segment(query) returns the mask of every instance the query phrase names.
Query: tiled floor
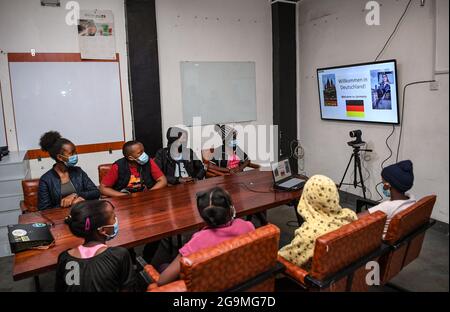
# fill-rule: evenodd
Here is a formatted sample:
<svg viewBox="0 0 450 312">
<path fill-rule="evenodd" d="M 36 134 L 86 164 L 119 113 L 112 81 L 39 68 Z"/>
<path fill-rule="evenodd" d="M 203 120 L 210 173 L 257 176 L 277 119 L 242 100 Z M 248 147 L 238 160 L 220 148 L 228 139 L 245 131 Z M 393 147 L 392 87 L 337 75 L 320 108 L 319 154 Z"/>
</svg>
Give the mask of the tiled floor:
<svg viewBox="0 0 450 312">
<path fill-rule="evenodd" d="M 431 229 L 427 233 L 420 257 L 403 270 L 392 282 L 394 284 L 412 291 L 449 291 L 449 244 L 448 225 L 436 226 Z M 293 207 L 282 206 L 269 211 L 268 216 L 269 221 L 277 225 L 281 230 L 281 241 L 280 245 L 285 245 L 292 239 L 296 224 L 296 218 Z M 0 258 L 0 291 L 34 291 L 34 283 L 33 279 L 29 279 L 15 282 L 12 279 L 12 257 Z M 43 291 L 52 291 L 54 283 L 54 273 L 52 272 L 40 276 L 41 287 Z M 355 199 L 353 196 L 341 196 L 342 206 L 353 208 Z M 385 288 L 378 288 L 373 291 L 392 291 L 391 289 Z"/>
</svg>

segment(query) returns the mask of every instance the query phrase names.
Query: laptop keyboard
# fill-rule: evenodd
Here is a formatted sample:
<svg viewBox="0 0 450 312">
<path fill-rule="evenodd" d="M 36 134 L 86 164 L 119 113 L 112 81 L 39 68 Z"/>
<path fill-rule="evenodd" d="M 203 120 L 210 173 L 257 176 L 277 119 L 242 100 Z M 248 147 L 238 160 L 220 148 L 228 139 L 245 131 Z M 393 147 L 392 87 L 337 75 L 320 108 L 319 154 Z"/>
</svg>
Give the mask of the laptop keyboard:
<svg viewBox="0 0 450 312">
<path fill-rule="evenodd" d="M 299 184 L 304 181 L 302 180 L 297 178 L 293 178 L 281 184 L 278 185 L 281 187 L 286 188 L 290 188 Z"/>
</svg>

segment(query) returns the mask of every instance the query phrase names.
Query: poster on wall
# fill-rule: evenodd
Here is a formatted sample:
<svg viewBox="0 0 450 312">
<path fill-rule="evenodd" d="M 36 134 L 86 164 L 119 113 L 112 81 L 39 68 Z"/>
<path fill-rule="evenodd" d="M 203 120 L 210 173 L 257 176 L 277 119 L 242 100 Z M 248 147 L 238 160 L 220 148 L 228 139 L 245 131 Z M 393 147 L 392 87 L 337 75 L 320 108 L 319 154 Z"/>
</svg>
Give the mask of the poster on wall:
<svg viewBox="0 0 450 312">
<path fill-rule="evenodd" d="M 78 25 L 78 34 L 81 56 L 82 59 L 103 59 L 110 60 L 116 58 L 116 54 L 115 33 L 113 12 L 109 10 L 80 10 L 80 17 Z"/>
</svg>

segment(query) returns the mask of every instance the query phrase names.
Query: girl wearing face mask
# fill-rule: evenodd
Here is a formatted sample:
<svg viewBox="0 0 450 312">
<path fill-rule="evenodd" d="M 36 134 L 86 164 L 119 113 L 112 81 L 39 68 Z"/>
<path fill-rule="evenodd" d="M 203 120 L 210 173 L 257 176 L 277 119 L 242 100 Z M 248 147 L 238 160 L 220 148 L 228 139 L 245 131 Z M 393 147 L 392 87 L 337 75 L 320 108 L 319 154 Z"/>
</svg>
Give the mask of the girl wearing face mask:
<svg viewBox="0 0 450 312">
<path fill-rule="evenodd" d="M 164 269 L 160 276 L 160 278 L 157 282 L 159 286 L 172 282 L 178 278 L 180 271 L 180 261 L 181 257 L 187 257 L 199 251 L 216 245 L 222 242 L 255 230 L 254 226 L 251 222 L 245 221 L 236 217 L 236 212 L 230 195 L 224 189 L 216 187 L 204 192 L 197 193 L 197 207 L 199 213 L 206 225 L 203 229 L 194 234 L 190 240 L 178 251 L 178 255 L 168 266 L 164 265 L 165 261 L 163 256 L 168 248 L 161 244 L 156 255 L 152 263 L 156 268 L 160 270 Z"/>
<path fill-rule="evenodd" d="M 164 174 L 154 160 L 150 158 L 144 149 L 143 144 L 137 141 L 129 141 L 124 144 L 122 150 L 124 157 L 116 161 L 103 179 L 100 184 L 100 191 L 104 196 L 113 197 L 126 196 L 127 194 L 163 188 L 167 186 L 167 180 Z"/>
<path fill-rule="evenodd" d="M 232 174 L 242 172 L 251 162 L 248 157 L 246 153 L 238 146 L 237 141 L 237 134 L 236 130 L 230 127 L 226 126 L 222 126 L 216 125 L 215 130 L 224 138 L 223 145 L 215 149 L 213 153 L 212 159 L 209 160 L 208 164 L 208 168 L 210 169 L 228 174 Z"/>
<path fill-rule="evenodd" d="M 136 280 L 132 262 L 127 249 L 120 247 L 107 247 L 106 242 L 116 237 L 119 231 L 119 223 L 112 204 L 104 200 L 94 200 L 79 203 L 73 206 L 70 213 L 66 220 L 71 232 L 76 236 L 84 239 L 84 243 L 78 247 L 65 251 L 59 255 L 56 273 L 56 291 L 65 292 L 106 292 L 129 291 L 135 289 Z"/>
<path fill-rule="evenodd" d="M 72 142 L 64 138 L 57 132 L 53 131 L 45 133 L 41 138 L 40 143 L 41 149 L 49 154 L 52 159 L 56 162 L 53 167 L 40 178 L 38 194 L 38 209 L 41 210 L 58 207 L 70 207 L 79 202 L 86 200 L 97 199 L 100 197 L 100 193 L 96 186 L 82 169 L 76 166 L 78 161 L 78 157 L 75 146 Z"/>
</svg>

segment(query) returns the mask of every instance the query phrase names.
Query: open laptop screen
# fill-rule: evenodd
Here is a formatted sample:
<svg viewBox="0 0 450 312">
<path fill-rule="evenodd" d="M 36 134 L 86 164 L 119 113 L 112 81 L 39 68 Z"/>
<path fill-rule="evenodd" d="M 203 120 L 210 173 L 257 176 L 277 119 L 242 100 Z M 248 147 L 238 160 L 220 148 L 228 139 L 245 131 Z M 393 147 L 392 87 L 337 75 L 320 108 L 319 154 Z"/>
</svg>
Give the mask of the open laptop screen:
<svg viewBox="0 0 450 312">
<path fill-rule="evenodd" d="M 288 158 L 279 162 L 275 163 L 272 164 L 272 170 L 275 183 L 276 183 L 291 176 L 292 174 Z"/>
</svg>

